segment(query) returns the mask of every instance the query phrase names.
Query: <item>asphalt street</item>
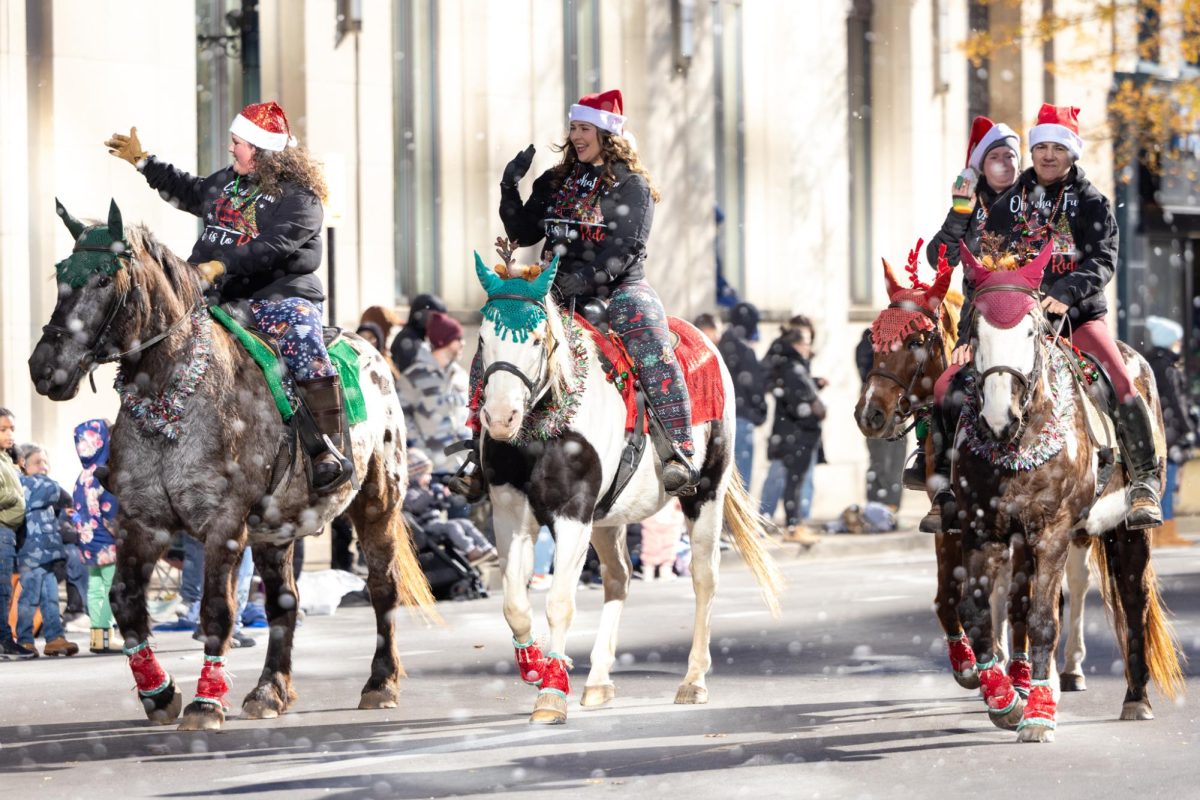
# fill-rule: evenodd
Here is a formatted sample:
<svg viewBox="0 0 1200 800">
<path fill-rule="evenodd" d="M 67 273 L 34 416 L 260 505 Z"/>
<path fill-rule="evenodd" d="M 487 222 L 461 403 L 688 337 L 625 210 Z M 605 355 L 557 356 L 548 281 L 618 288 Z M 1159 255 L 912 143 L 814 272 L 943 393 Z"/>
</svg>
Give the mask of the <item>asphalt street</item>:
<svg viewBox="0 0 1200 800">
<path fill-rule="evenodd" d="M 575 661 L 570 718 L 565 726 L 533 727 L 527 722 L 535 691 L 518 682 L 498 594 L 486 600 L 440 606 L 447 624 L 428 628 L 404 613 L 399 619 L 401 650 L 407 671 L 400 708 L 380 711 L 355 710 L 375 641 L 369 609 L 343 606 L 334 616 L 309 617 L 296 636 L 295 683 L 301 699 L 279 720 L 242 721 L 234 710 L 221 733 L 188 733 L 148 725 L 141 711 L 124 658 L 95 656 L 0 663 L 0 783 L 9 797 L 163 798 L 232 797 L 262 798 L 523 796 L 563 790 L 573 797 L 803 798 L 1026 795 L 1049 791 L 1054 798 L 1195 797 L 1200 790 L 1198 701 L 1192 696 L 1173 703 L 1152 692 L 1157 720 L 1119 722 L 1124 685 L 1120 658 L 1095 590 L 1088 598 L 1088 691 L 1062 697 L 1056 743 L 1026 746 L 990 723 L 978 694 L 957 688 L 947 669 L 942 638 L 930 608 L 935 576 L 931 545 L 912 535 L 831 539 L 806 556 L 777 549 L 789 582 L 782 619 L 771 619 L 741 562 L 727 555 L 714 613 L 714 665 L 708 706 L 673 706 L 691 635 L 692 598 L 690 580 L 635 582 L 623 621 L 613 706 L 588 712 L 577 706 L 603 595 L 583 588 L 568 651 Z M 1160 550 L 1155 558 L 1181 642 L 1193 665 L 1200 659 L 1200 548 Z M 201 646 L 184 633 L 158 634 L 159 656 L 190 696 L 201 666 Z M 235 702 L 250 688 L 265 656 L 263 646 L 231 651 Z M 545 634 L 544 594 L 535 598 L 539 635 Z"/>
</svg>

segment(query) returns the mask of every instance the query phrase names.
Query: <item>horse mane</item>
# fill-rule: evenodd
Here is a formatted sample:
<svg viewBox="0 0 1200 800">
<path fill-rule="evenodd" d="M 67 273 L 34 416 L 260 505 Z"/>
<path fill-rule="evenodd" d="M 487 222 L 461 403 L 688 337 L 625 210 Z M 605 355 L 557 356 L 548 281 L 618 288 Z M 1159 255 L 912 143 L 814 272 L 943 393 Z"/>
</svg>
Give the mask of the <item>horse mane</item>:
<svg viewBox="0 0 1200 800">
<path fill-rule="evenodd" d="M 939 315 L 943 346 L 946 359 L 946 364 L 950 364 L 950 357 L 957 341 L 957 335 L 964 298 L 962 294 L 955 290 L 948 290 L 941 305 Z"/>
<path fill-rule="evenodd" d="M 547 296 L 545 300 L 546 307 L 548 340 L 545 344 L 549 350 L 552 342 L 556 344 L 548 361 L 548 374 L 554 401 L 559 404 L 570 391 L 576 377 L 572 347 L 564 325 L 561 312 L 551 296 Z M 585 350 L 589 361 L 595 359 L 595 348 L 590 336 L 583 335 L 581 345 Z"/>
<path fill-rule="evenodd" d="M 200 302 L 202 294 L 198 278 L 192 265 L 176 255 L 155 237 L 153 233 L 143 225 L 133 225 L 126 229 L 126 237 L 134 253 L 132 272 L 150 289 L 160 278 L 165 278 L 165 286 L 185 308 L 190 308 Z M 127 270 L 118 271 L 118 276 L 125 275 L 125 280 L 133 279 Z"/>
</svg>

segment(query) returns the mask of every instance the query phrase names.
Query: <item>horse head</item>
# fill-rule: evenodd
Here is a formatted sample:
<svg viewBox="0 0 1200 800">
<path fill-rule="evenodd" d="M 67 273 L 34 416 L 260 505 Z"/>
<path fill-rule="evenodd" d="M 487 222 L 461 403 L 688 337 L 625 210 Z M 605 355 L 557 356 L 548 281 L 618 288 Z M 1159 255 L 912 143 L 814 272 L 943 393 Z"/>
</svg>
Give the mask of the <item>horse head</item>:
<svg viewBox="0 0 1200 800">
<path fill-rule="evenodd" d="M 56 210 L 76 242 L 70 256 L 56 265 L 58 300 L 48 323 L 29 360 L 30 374 L 38 393 L 57 401 L 75 397 L 81 379 L 117 345 L 114 328 L 121 309 L 125 304 L 131 287 L 130 262 L 133 257 L 118 206 L 112 200 L 106 224 L 87 225 L 73 217 L 61 204 L 56 202 Z"/>
<path fill-rule="evenodd" d="M 917 278 L 919 254 L 923 243 L 921 239 L 909 254 L 907 268 L 910 286 L 905 286 L 897 279 L 889 262 L 882 258 L 885 282 L 889 297 L 889 306 L 881 312 L 871 326 L 873 365 L 863 385 L 855 411 L 855 419 L 863 435 L 870 438 L 891 438 L 901 433 L 903 423 L 923 401 L 931 397 L 934 383 L 941 371 L 934 372 L 935 362 L 943 352 L 939 313 L 948 289 L 952 271 L 945 258 L 945 247 L 940 248 L 937 274 L 932 285 L 924 284 Z"/>
<path fill-rule="evenodd" d="M 480 331 L 480 342 L 483 398 L 480 408 L 480 423 L 490 437 L 499 441 L 511 440 L 520 432 L 527 412 L 555 383 L 554 354 L 556 343 L 563 337 L 561 323 L 550 292 L 558 265 L 557 256 L 547 269 L 532 277 L 503 278 L 485 265 L 479 255 L 475 252 L 476 274 L 487 294 L 487 300 L 481 310 L 484 318 Z"/>
<path fill-rule="evenodd" d="M 1048 242 L 1036 257 L 1015 269 L 989 268 L 983 265 L 963 245 L 961 249 L 964 268 L 975 286 L 971 332 L 974 367 L 979 376 L 976 386 L 983 432 L 998 441 L 1005 442 L 1017 439 L 1023 431 L 1035 390 L 1040 378 L 1043 346 L 1041 340 L 1046 324 L 1038 300 L 1044 270 L 1052 255 L 1052 246 Z"/>
</svg>

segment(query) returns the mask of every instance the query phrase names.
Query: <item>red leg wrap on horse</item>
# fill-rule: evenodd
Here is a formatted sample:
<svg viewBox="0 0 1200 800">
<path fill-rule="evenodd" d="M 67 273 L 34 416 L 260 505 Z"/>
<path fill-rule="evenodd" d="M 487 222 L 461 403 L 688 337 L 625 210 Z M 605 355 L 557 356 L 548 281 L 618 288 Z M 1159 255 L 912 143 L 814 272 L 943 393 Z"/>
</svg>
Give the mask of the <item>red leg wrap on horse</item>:
<svg viewBox="0 0 1200 800">
<path fill-rule="evenodd" d="M 570 691 L 568 671 L 568 663 L 565 658 L 552 656 L 545 659 L 543 663 L 542 673 L 543 677 L 541 687 L 542 692 L 551 691 L 562 694 L 565 698 Z"/>
<path fill-rule="evenodd" d="M 1028 659 L 1014 657 L 1008 668 L 1008 675 L 1016 692 L 1023 697 L 1028 698 L 1032 685 L 1032 665 Z"/>
<path fill-rule="evenodd" d="M 1017 696 L 1011 681 L 1005 673 L 993 661 L 992 665 L 979 672 L 981 691 L 990 713 L 1002 714 L 1010 711 L 1017 702 Z"/>
<path fill-rule="evenodd" d="M 975 670 L 976 666 L 975 656 L 966 637 L 962 635 L 959 639 L 948 638 L 947 641 L 951 666 L 956 675 L 961 677 L 969 674 Z"/>
<path fill-rule="evenodd" d="M 537 644 L 532 642 L 524 646 L 517 645 L 514 641 L 517 666 L 521 678 L 525 683 L 541 687 L 544 657 Z"/>
<path fill-rule="evenodd" d="M 230 687 L 224 669 L 224 657 L 205 656 L 205 662 L 198 683 L 195 701 L 219 705 L 226 709 L 230 706 L 224 701 Z"/>
<path fill-rule="evenodd" d="M 1032 688 L 1023 713 L 1023 717 L 1018 729 L 1032 725 L 1038 725 L 1052 729 L 1056 727 L 1056 705 L 1052 688 L 1048 685 L 1036 685 Z"/>
<path fill-rule="evenodd" d="M 170 684 L 170 677 L 159 663 L 146 641 L 127 652 L 130 668 L 133 674 L 140 696 L 152 696 L 164 690 Z"/>
</svg>

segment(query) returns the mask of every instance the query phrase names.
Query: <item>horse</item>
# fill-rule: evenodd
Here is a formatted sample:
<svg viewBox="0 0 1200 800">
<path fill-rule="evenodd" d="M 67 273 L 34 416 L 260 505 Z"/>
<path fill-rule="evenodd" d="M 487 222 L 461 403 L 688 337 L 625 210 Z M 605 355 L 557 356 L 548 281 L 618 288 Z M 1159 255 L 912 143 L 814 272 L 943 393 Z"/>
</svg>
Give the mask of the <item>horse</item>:
<svg viewBox="0 0 1200 800">
<path fill-rule="evenodd" d="M 333 517 L 347 510 L 359 535 L 369 568 L 368 587 L 376 618 L 377 639 L 369 677 L 360 695 L 359 708 L 396 707 L 402 670 L 395 642 L 393 612 L 402 600 L 432 614 L 433 601 L 400 512 L 406 482 L 404 422 L 388 365 L 377 352 L 356 336 L 347 336 L 358 357 L 367 420 L 351 428 L 353 460 L 361 491 L 348 483 L 325 495 L 311 495 L 303 459 L 287 458 L 292 431 L 283 421 L 260 368 L 225 329 L 210 319 L 197 270 L 165 248 L 143 225 L 125 226 L 114 200 L 106 224 L 83 224 L 59 204 L 57 210 L 76 243 L 69 257 L 57 265 L 58 301 L 28 362 L 37 393 L 58 401 L 74 398 L 83 378 L 99 364 L 117 362 L 122 405 L 112 429 L 110 471 L 102 480 L 119 499 L 117 561 L 111 598 L 144 709 L 151 723 L 168 724 L 180 716 L 184 693 L 154 657 L 146 601 L 146 583 L 176 530 L 204 542 L 205 568 L 201 621 L 205 657 L 195 699 L 182 709 L 181 730 L 216 730 L 224 724 L 229 684 L 223 667 L 235 613 L 231 579 L 245 547 L 250 547 L 265 589 L 270 635 L 263 671 L 241 705 L 244 719 L 273 718 L 285 712 L 298 698 L 291 679 L 292 642 L 299 600 L 291 562 L 296 539 L 320 533 Z"/>
<path fill-rule="evenodd" d="M 929 412 L 935 404 L 934 385 L 948 366 L 957 335 L 962 296 L 948 288 L 952 271 L 942 253 L 934 283 L 928 286 L 918 279 L 918 260 L 923 242 L 918 241 L 906 264 L 910 287 L 902 285 L 886 258 L 881 261 L 890 306 L 881 311 L 871 326 L 874 358 L 855 408 L 855 419 L 862 434 L 869 438 L 900 439 L 914 426 L 918 415 Z M 962 547 L 960 533 L 934 533 L 938 575 L 934 610 L 946 637 L 953 677 L 962 688 L 975 689 L 980 685 L 974 655 L 965 639 L 960 617 Z M 1009 670 L 1019 690 L 1028 693 L 1027 657 L 1009 659 L 1004 625 L 1012 624 L 1014 656 L 1023 656 L 1028 649 L 1023 603 L 1005 613 L 1012 584 L 1012 562 L 1023 563 L 1023 553 L 1016 551 L 1009 557 L 988 561 L 993 597 L 1006 599 L 992 607 L 993 625 L 1002 633 L 994 642 L 997 659 L 1009 662 Z M 1062 691 L 1081 691 L 1086 688 L 1083 667 L 1086 651 L 1084 639 L 1084 600 L 1089 584 L 1088 547 L 1071 547 L 1067 568 L 1070 614 L 1064 667 L 1058 677 Z M 924 437 L 927 494 L 932 498 L 935 457 L 933 435 Z"/>
<path fill-rule="evenodd" d="M 1080 356 L 1062 347 L 1038 304 L 1042 276 L 1053 250 L 1048 243 L 1037 256 L 1015 270 L 988 270 L 963 247 L 963 263 L 977 288 L 971 330 L 974 372 L 969 373 L 967 398 L 954 441 L 958 454 L 953 488 L 964 524 L 963 551 L 967 583 L 959 608 L 977 659 L 982 691 L 992 721 L 999 727 L 1017 730 L 1020 742 L 1048 742 L 1055 738 L 1057 702 L 1049 679 L 1059 633 L 1059 588 L 1072 539 L 1089 536 L 1099 561 L 1102 594 L 1123 652 L 1127 689 L 1120 716 L 1123 721 L 1153 719 L 1147 688 L 1151 678 L 1167 697 L 1175 697 L 1185 688 L 1175 640 L 1160 598 L 1146 530 L 1128 530 L 1124 521 L 1128 510 L 1121 467 L 1108 474 L 1101 438 L 1088 418 L 1103 420 L 1076 374 Z M 1018 539 L 1033 562 L 1029 615 L 1033 679 L 1027 702 L 1013 692 L 1009 680 L 994 663 L 986 561 Z M 1152 410 L 1156 450 L 1165 456 L 1161 411 L 1152 373 L 1142 357 L 1123 343 L 1117 343 L 1140 397 Z"/>
<path fill-rule="evenodd" d="M 488 484 L 503 572 L 504 614 L 512 634 L 521 679 L 539 688 L 530 723 L 565 724 L 572 663 L 565 648 L 575 609 L 575 595 L 590 540 L 602 564 L 604 606 L 580 705 L 593 708 L 610 704 L 617 694 L 610 674 L 616 655 L 618 625 L 632 576 L 624 525 L 650 517 L 668 501 L 661 482 L 661 460 L 644 453 L 609 508 L 601 507 L 619 474 L 626 438 L 627 404 L 617 384 L 628 380 L 619 366 L 607 375 L 591 336 L 575 316 L 561 312 L 550 293 L 558 261 L 534 278 L 503 279 L 487 268 L 476 253 L 476 273 L 487 294 L 480 334 L 482 373 L 479 401 L 480 459 Z M 711 667 L 710 622 L 720 560 L 719 538 L 723 518 L 773 612 L 777 613 L 782 578 L 764 546 L 764 524 L 733 468 L 734 405 L 732 379 L 713 345 L 686 322 L 671 320 L 672 330 L 683 330 L 720 374 L 698 389 L 726 399 L 718 418 L 693 428 L 700 479 L 695 495 L 680 497 L 691 541 L 693 585 L 696 599 L 693 636 L 686 674 L 676 692 L 675 704 L 707 703 L 706 675 Z M 532 636 L 532 611 L 528 587 L 533 568 L 533 543 L 540 524 L 550 527 L 556 539 L 554 573 L 546 604 L 549 638 L 545 654 Z"/>
</svg>

